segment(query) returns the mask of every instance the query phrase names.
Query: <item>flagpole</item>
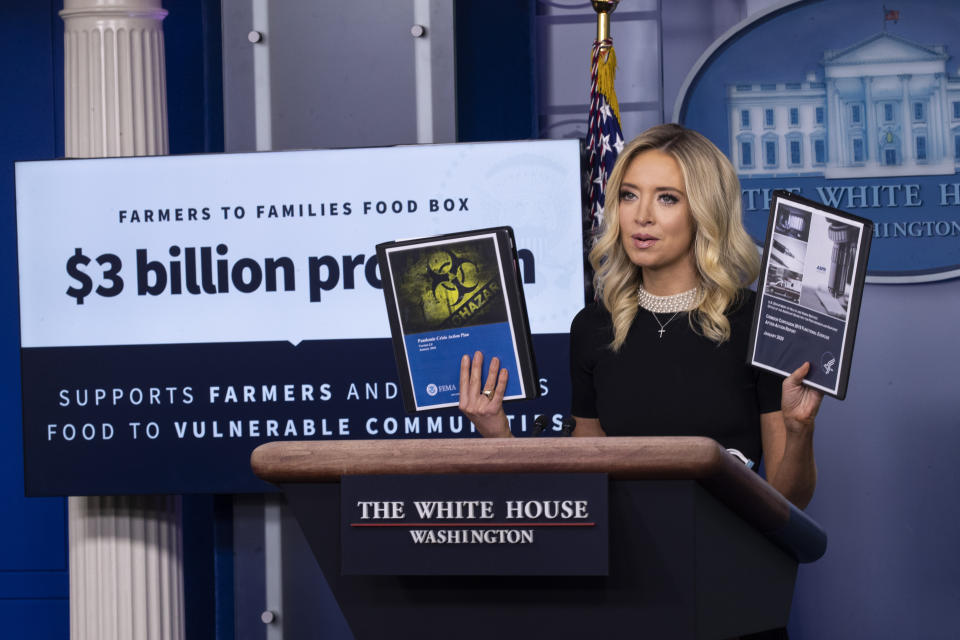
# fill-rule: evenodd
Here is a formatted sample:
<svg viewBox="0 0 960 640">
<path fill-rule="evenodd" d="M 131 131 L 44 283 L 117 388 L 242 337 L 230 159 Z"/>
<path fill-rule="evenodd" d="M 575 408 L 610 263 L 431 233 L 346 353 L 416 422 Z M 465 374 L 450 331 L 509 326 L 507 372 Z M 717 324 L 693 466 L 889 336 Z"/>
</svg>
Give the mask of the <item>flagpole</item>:
<svg viewBox="0 0 960 640">
<path fill-rule="evenodd" d="M 596 229 L 602 220 L 605 197 L 606 182 L 617 155 L 623 147 L 623 137 L 620 122 L 620 114 L 614 87 L 616 58 L 610 33 L 610 15 L 617 7 L 619 0 L 592 0 L 592 5 L 598 16 L 597 29 L 597 39 L 593 45 L 591 53 L 591 88 L 586 140 L 588 180 L 588 208 L 585 221 L 587 229 Z"/>
<path fill-rule="evenodd" d="M 617 7 L 620 0 L 592 0 L 592 5 L 597 15 L 597 41 L 601 42 L 610 38 L 610 15 Z"/>
</svg>

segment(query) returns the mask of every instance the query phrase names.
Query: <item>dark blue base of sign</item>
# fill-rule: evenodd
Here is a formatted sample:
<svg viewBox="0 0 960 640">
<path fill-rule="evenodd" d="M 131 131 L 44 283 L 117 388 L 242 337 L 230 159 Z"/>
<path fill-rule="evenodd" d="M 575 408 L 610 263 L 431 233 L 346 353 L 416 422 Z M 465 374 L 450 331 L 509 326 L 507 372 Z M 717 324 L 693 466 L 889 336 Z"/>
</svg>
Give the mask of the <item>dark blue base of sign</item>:
<svg viewBox="0 0 960 640">
<path fill-rule="evenodd" d="M 455 408 L 408 415 L 402 405 L 390 339 L 369 340 L 309 341 L 295 346 L 287 342 L 275 342 L 21 349 L 25 491 L 28 496 L 175 493 L 236 493 L 274 491 L 273 487 L 255 477 L 249 467 L 249 455 L 256 446 L 273 440 L 295 440 L 475 437 L 469 422 Z M 560 416 L 569 410 L 568 336 L 564 333 L 533 336 L 543 396 L 534 401 L 506 404 L 516 436 L 529 435 L 536 413 L 549 415 L 550 432 L 560 432 Z M 459 358 L 450 364 L 458 371 Z"/>
<path fill-rule="evenodd" d="M 344 576 L 340 569 L 340 523 L 334 515 L 340 512 L 340 491 L 337 483 L 285 485 L 284 490 L 318 562 L 356 639 L 410 636 L 422 638 L 561 637 L 728 638 L 787 625 L 797 563 L 763 535 L 737 517 L 693 481 L 612 481 L 610 487 L 610 572 L 608 577 L 558 576 Z M 566 553 L 577 554 L 584 550 L 572 545 Z"/>
</svg>

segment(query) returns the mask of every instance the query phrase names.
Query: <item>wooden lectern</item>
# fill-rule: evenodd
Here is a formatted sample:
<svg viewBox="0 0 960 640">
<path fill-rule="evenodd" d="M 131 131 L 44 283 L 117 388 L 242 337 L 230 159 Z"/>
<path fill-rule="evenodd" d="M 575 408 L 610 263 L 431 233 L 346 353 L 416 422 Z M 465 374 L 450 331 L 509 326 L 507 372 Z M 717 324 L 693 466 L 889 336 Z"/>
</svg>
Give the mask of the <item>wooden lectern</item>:
<svg viewBox="0 0 960 640">
<path fill-rule="evenodd" d="M 250 459 L 255 474 L 282 487 L 351 629 L 357 638 L 412 637 L 423 638 L 608 637 L 723 639 L 787 625 L 798 562 L 811 562 L 825 553 L 826 535 L 813 521 L 711 439 L 687 437 L 587 438 L 387 440 L 312 442 L 276 442 L 259 446 Z M 603 577 L 481 576 L 345 576 L 340 573 L 339 479 L 344 475 L 582 473 L 608 473 L 610 575 Z"/>
</svg>

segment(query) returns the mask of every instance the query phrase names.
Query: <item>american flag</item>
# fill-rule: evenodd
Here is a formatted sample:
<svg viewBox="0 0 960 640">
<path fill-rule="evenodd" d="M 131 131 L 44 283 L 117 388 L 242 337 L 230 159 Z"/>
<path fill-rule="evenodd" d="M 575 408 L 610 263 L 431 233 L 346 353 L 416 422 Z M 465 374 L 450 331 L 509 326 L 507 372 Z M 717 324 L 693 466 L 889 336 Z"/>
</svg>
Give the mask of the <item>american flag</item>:
<svg viewBox="0 0 960 640">
<path fill-rule="evenodd" d="M 602 219 L 605 196 L 606 184 L 618 153 L 623 149 L 624 143 L 619 117 L 619 111 L 614 86 L 616 59 L 611 38 L 600 41 L 594 41 L 591 62 L 591 98 L 588 119 L 587 136 L 589 184 L 588 189 L 589 211 L 587 215 L 586 226 L 592 229 L 598 227 Z"/>
</svg>

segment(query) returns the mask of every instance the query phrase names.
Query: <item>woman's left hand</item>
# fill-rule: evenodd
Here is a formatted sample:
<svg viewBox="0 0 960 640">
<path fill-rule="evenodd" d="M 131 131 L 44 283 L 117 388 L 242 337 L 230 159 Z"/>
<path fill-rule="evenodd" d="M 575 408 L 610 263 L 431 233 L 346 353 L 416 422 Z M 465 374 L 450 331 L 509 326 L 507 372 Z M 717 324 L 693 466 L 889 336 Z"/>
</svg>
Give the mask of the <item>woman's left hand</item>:
<svg viewBox="0 0 960 640">
<path fill-rule="evenodd" d="M 801 433 L 812 432 L 814 421 L 822 401 L 823 393 L 815 388 L 803 384 L 802 380 L 808 374 L 811 364 L 806 362 L 784 380 L 782 391 L 782 410 L 785 423 L 788 432 Z"/>
</svg>

